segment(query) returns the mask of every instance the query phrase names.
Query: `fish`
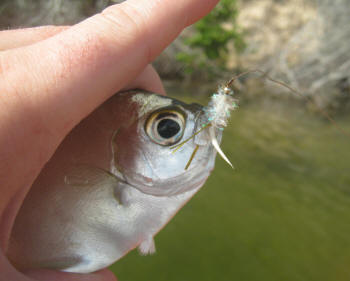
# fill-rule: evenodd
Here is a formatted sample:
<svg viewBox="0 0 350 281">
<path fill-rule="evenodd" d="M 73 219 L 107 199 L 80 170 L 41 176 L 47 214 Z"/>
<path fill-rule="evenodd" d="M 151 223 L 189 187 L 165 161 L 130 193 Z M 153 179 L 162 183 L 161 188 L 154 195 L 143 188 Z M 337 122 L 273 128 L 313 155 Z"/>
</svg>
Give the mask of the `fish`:
<svg viewBox="0 0 350 281">
<path fill-rule="evenodd" d="M 137 247 L 142 255 L 155 252 L 154 237 L 203 185 L 214 168 L 217 150 L 212 144 L 214 137 L 217 146 L 222 137 L 222 130 L 213 126 L 210 131 L 202 128 L 208 125 L 207 108 L 195 103 L 187 104 L 172 98 L 141 90 L 130 90 L 113 96 L 78 124 L 65 138 L 33 184 L 16 218 L 11 235 L 7 255 L 12 264 L 20 270 L 44 268 L 76 273 L 90 273 L 109 266 Z M 180 143 L 181 147 L 174 154 L 172 148 Z"/>
</svg>

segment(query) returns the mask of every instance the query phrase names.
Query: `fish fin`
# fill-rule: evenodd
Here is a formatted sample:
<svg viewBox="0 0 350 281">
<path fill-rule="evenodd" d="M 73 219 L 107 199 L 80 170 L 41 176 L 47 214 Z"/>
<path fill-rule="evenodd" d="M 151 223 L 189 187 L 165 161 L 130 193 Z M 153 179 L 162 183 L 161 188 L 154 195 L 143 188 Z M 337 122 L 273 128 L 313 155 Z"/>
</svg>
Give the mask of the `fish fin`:
<svg viewBox="0 0 350 281">
<path fill-rule="evenodd" d="M 210 127 L 209 130 L 211 141 L 213 146 L 217 151 L 222 158 L 233 168 L 234 168 L 232 164 L 221 149 L 215 136 L 215 129 L 214 127 Z"/>
<path fill-rule="evenodd" d="M 64 183 L 69 186 L 80 188 L 95 190 L 107 190 L 112 190 L 114 197 L 119 204 L 122 204 L 122 189 L 120 188 L 119 179 L 109 172 L 103 169 L 97 167 L 93 167 L 86 165 L 78 165 L 73 168 L 64 177 Z"/>
<path fill-rule="evenodd" d="M 141 255 L 143 255 L 152 254 L 156 252 L 155 243 L 153 238 L 154 237 L 150 235 L 143 241 L 141 243 L 138 247 L 138 250 Z"/>
</svg>

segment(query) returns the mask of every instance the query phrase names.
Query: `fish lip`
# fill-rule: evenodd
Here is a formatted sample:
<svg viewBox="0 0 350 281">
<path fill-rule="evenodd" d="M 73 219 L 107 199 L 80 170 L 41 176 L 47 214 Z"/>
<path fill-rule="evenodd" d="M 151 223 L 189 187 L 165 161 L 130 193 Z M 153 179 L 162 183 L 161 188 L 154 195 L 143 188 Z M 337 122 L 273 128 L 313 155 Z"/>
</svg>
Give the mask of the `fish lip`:
<svg viewBox="0 0 350 281">
<path fill-rule="evenodd" d="M 198 167 L 198 166 L 191 169 L 185 171 L 185 173 L 168 179 L 162 180 L 158 183 L 153 182 L 147 186 L 147 178 L 140 175 L 124 175 L 125 180 L 124 178 L 123 182 L 136 189 L 143 193 L 151 195 L 160 197 L 167 196 L 173 196 L 193 190 L 201 187 L 205 182 L 209 176 L 214 167 L 214 161 L 208 161 L 205 166 Z"/>
<path fill-rule="evenodd" d="M 209 172 L 203 177 L 202 177 L 197 181 L 189 185 L 188 184 L 186 188 L 176 188 L 172 190 L 168 189 L 157 188 L 157 186 L 146 186 L 135 182 L 131 183 L 127 181 L 126 183 L 136 189 L 145 194 L 160 197 L 173 196 L 193 190 L 201 187 L 206 181 L 209 176 Z M 171 183 L 175 181 L 176 181 L 176 176 L 175 178 L 171 179 L 170 184 Z M 162 184 L 162 186 L 165 186 L 170 183 L 168 183 L 164 183 L 166 184 Z M 184 182 L 184 185 L 186 185 L 186 182 Z"/>
</svg>

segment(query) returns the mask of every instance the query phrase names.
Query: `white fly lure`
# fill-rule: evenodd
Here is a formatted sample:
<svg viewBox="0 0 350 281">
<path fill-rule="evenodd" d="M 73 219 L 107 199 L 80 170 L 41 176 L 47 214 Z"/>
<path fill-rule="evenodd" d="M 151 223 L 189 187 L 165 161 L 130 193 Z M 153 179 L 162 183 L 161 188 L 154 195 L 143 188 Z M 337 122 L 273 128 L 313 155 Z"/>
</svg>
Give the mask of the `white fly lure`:
<svg viewBox="0 0 350 281">
<path fill-rule="evenodd" d="M 297 90 L 285 83 L 272 78 L 264 71 L 257 69 L 253 69 L 239 74 L 235 76 L 226 84 L 219 86 L 217 92 L 213 94 L 207 106 L 203 108 L 207 122 L 204 123 L 201 128 L 190 137 L 184 141 L 172 147 L 173 153 L 178 150 L 186 143 L 204 130 L 208 128 L 210 141 L 213 146 L 222 158 L 233 168 L 233 166 L 221 149 L 218 142 L 215 132 L 216 129 L 222 130 L 226 127 L 232 110 L 238 109 L 237 101 L 233 96 L 234 92 L 231 88 L 234 81 L 240 77 L 244 76 L 251 73 L 256 73 L 260 74 L 262 78 L 286 88 L 291 92 L 299 96 L 307 99 L 312 103 L 316 105 L 318 109 L 336 128 L 340 132 L 344 135 L 350 137 L 350 134 L 340 127 L 330 115 L 324 110 L 315 104 L 314 101 L 309 97 L 302 94 Z M 199 147 L 197 144 L 189 160 L 186 165 L 185 170 L 187 170 L 191 163 Z"/>
<path fill-rule="evenodd" d="M 208 129 L 210 141 L 215 149 L 224 160 L 233 168 L 233 166 L 221 149 L 218 141 L 216 135 L 215 130 L 223 130 L 227 126 L 232 110 L 238 109 L 237 100 L 233 97 L 234 91 L 230 87 L 234 81 L 238 76 L 236 76 L 229 81 L 226 85 L 219 85 L 217 92 L 212 95 L 210 100 L 207 106 L 203 109 L 205 117 L 207 121 L 203 124 L 201 129 L 200 129 L 190 137 L 182 142 L 172 147 L 174 153 L 180 149 L 187 142 L 205 129 Z M 185 170 L 187 170 L 191 163 L 199 147 L 198 144 L 195 148 L 186 165 Z"/>
<path fill-rule="evenodd" d="M 233 168 L 233 166 L 229 160 L 223 152 L 220 147 L 215 134 L 215 129 L 223 130 L 227 126 L 228 120 L 231 114 L 231 111 L 237 108 L 237 100 L 233 98 L 234 91 L 228 86 L 230 83 L 229 81 L 228 85 L 220 86 L 218 87 L 218 91 L 212 95 L 211 99 L 208 105 L 204 108 L 205 114 L 208 120 L 208 127 L 210 139 L 213 146 L 217 151 L 222 158 Z"/>
</svg>

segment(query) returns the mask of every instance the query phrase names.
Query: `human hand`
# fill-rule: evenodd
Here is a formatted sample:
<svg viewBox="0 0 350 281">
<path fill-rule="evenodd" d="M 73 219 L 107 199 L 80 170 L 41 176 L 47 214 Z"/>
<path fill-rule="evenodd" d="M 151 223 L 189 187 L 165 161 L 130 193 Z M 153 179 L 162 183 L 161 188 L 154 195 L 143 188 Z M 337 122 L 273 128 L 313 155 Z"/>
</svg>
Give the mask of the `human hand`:
<svg viewBox="0 0 350 281">
<path fill-rule="evenodd" d="M 175 39 L 182 29 L 196 21 L 212 9 L 218 0 L 151 0 L 130 0 L 121 4 L 109 7 L 101 13 L 71 27 L 46 27 L 0 32 L 0 175 L 1 186 L 0 209 L 0 280 L 23 281 L 37 280 L 64 281 L 83 280 L 90 281 L 115 280 L 113 274 L 107 270 L 85 275 L 43 270 L 37 270 L 21 273 L 10 264 L 5 255 L 12 225 L 23 200 L 35 179 L 60 143 L 71 129 L 99 105 L 115 93 L 123 89 L 140 88 L 156 92 L 165 93 L 157 73 L 149 64 L 163 49 Z"/>
</svg>

